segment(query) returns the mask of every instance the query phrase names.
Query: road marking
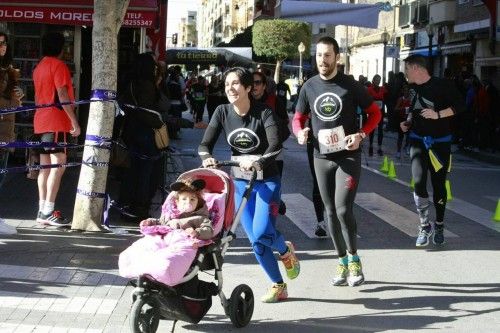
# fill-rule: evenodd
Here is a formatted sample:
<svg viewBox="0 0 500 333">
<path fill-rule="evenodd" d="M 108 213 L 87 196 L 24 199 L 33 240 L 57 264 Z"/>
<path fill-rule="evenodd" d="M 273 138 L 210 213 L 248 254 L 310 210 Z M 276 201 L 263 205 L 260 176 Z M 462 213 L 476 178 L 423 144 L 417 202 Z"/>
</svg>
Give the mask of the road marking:
<svg viewBox="0 0 500 333">
<path fill-rule="evenodd" d="M 376 193 L 358 193 L 356 196 L 355 204 L 366 210 L 409 236 L 415 237 L 417 233 L 418 223 L 418 215 L 394 202 L 389 200 L 382 196 Z M 459 236 L 445 229 L 445 236 L 455 238 Z"/>
<path fill-rule="evenodd" d="M 500 224 L 496 223 L 492 221 L 492 217 L 494 213 L 482 208 L 457 198 L 453 198 L 453 200 L 448 202 L 446 208 L 458 214 L 482 225 L 490 229 L 500 232 Z"/>
<path fill-rule="evenodd" d="M 500 232 L 500 225 L 493 222 L 491 218 L 494 212 L 490 212 L 482 208 L 455 197 L 454 197 L 452 201 L 448 201 L 446 205 L 446 209 L 450 210 L 474 222 L 476 222 L 490 229 Z M 382 176 L 386 176 L 385 174 L 375 169 L 366 166 L 362 166 L 363 168 L 371 171 Z M 396 178 L 393 181 L 405 186 L 409 187 L 409 183 Z M 497 199 L 491 196 L 486 197 L 493 200 L 497 202 Z M 432 192 L 429 192 L 429 197 L 432 198 Z"/>
<path fill-rule="evenodd" d="M 291 193 L 289 194 L 282 194 L 281 197 L 283 201 L 287 204 L 286 216 L 303 232 L 311 239 L 323 238 L 325 237 L 317 237 L 314 233 L 316 226 L 316 219 L 313 202 L 307 198 L 303 195 L 298 193 Z"/>
</svg>

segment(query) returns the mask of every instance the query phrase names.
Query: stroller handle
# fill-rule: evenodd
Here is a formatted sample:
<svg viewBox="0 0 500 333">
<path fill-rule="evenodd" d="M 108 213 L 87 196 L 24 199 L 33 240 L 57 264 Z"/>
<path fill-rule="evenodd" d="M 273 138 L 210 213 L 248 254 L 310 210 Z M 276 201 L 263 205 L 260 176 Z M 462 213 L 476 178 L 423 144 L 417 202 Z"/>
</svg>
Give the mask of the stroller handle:
<svg viewBox="0 0 500 333">
<path fill-rule="evenodd" d="M 240 165 L 238 161 L 232 161 L 228 160 L 226 161 L 217 161 L 217 167 L 224 166 L 232 166 L 237 167 Z M 253 184 L 257 177 L 257 169 L 253 167 L 250 169 L 252 172 L 252 173 L 249 184 L 253 187 Z"/>
</svg>

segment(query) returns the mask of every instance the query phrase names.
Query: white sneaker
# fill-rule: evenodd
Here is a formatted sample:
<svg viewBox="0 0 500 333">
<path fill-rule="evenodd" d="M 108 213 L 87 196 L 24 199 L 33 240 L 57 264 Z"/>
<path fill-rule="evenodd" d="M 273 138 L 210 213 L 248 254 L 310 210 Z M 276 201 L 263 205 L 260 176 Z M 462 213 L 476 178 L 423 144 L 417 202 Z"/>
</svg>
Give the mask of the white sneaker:
<svg viewBox="0 0 500 333">
<path fill-rule="evenodd" d="M 17 234 L 17 229 L 14 227 L 8 224 L 2 219 L 0 217 L 0 234 L 9 235 Z"/>
</svg>

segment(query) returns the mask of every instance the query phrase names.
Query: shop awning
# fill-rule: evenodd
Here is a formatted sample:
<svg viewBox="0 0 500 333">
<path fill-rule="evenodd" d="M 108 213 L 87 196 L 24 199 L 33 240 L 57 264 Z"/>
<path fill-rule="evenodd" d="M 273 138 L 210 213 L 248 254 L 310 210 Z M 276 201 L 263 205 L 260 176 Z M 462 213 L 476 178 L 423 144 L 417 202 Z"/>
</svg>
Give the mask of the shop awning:
<svg viewBox="0 0 500 333">
<path fill-rule="evenodd" d="M 417 48 L 419 49 L 407 50 L 401 50 L 399 54 L 399 58 L 402 59 L 407 57 L 408 56 L 417 54 L 420 55 L 428 57 L 429 55 L 429 49 L 427 48 Z M 439 55 L 438 49 L 435 45 L 431 51 L 431 56 L 435 56 Z"/>
<path fill-rule="evenodd" d="M 223 48 L 200 49 L 190 48 L 175 48 L 166 50 L 166 58 L 165 60 L 168 65 L 173 64 L 194 64 L 207 65 L 211 64 L 229 66 L 252 66 L 253 62 L 252 59 L 242 56 Z"/>
<path fill-rule="evenodd" d="M 381 10 L 388 11 L 393 10 L 389 3 L 363 4 L 337 3 L 320 1 L 298 0 L 282 0 L 277 8 L 280 18 L 307 22 L 338 25 L 354 26 L 372 28 L 378 28 L 378 23 L 379 13 Z"/>
<path fill-rule="evenodd" d="M 460 43 L 458 44 L 450 44 L 441 46 L 441 55 L 457 54 L 472 53 L 471 48 L 471 43 Z"/>
<path fill-rule="evenodd" d="M 44 0 L 42 3 L 31 0 L 3 0 L 0 4 L 0 21 L 15 22 L 23 22 L 53 24 L 68 25 L 92 25 L 93 4 L 94 0 Z M 158 8 L 157 0 L 130 0 L 130 4 L 124 19 L 123 26 L 130 27 L 138 27 L 153 28 L 157 26 L 158 16 L 157 12 Z"/>
</svg>

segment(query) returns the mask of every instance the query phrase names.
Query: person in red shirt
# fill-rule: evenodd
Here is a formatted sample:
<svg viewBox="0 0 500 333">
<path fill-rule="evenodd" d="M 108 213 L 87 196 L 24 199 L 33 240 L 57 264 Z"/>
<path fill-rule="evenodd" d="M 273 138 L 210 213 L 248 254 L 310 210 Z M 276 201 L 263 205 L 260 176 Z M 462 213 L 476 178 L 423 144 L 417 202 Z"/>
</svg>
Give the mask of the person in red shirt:
<svg viewBox="0 0 500 333">
<path fill-rule="evenodd" d="M 399 123 L 406 121 L 408 117 L 409 113 L 409 109 L 411 105 L 411 102 L 409 94 L 409 87 L 405 84 L 402 89 L 402 95 L 398 98 L 394 109 L 396 114 L 398 118 Z M 396 158 L 401 158 L 401 149 L 404 136 L 406 135 L 406 140 L 405 149 L 409 156 L 409 137 L 403 132 L 401 128 L 398 130 L 397 149 Z"/>
<path fill-rule="evenodd" d="M 382 120 L 384 116 L 384 99 L 387 94 L 387 90 L 384 86 L 380 86 L 381 80 L 380 75 L 376 74 L 372 80 L 372 84 L 368 88 L 368 93 L 373 99 L 375 103 L 380 109 L 382 112 Z M 378 148 L 377 153 L 379 156 L 383 156 L 382 146 L 383 136 L 383 121 L 378 122 L 377 137 Z M 373 156 L 373 148 L 374 132 L 371 132 L 369 138 L 369 156 Z"/>
<path fill-rule="evenodd" d="M 69 69 L 62 60 L 64 41 L 64 36 L 59 33 L 47 33 L 42 40 L 42 51 L 43 57 L 32 73 L 35 91 L 35 105 L 70 102 L 74 101 L 74 91 Z M 37 141 L 66 143 L 69 135 L 76 137 L 80 135 L 80 127 L 72 105 L 64 105 L 37 109 L 34 118 L 34 132 L 37 137 Z M 62 217 L 61 213 L 54 209 L 56 199 L 62 177 L 65 171 L 64 167 L 45 169 L 40 170 L 38 178 L 39 202 L 39 209 L 36 222 L 56 226 L 68 225 L 69 221 Z M 40 158 L 40 165 L 59 164 L 66 164 L 67 156 L 64 148 L 39 148 Z"/>
</svg>

